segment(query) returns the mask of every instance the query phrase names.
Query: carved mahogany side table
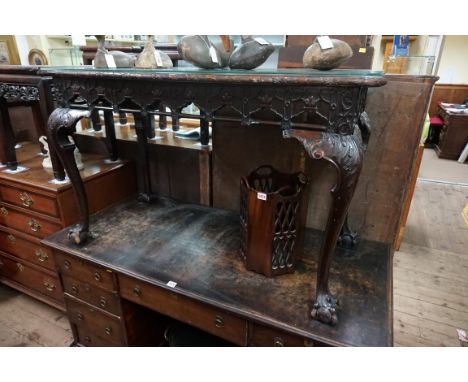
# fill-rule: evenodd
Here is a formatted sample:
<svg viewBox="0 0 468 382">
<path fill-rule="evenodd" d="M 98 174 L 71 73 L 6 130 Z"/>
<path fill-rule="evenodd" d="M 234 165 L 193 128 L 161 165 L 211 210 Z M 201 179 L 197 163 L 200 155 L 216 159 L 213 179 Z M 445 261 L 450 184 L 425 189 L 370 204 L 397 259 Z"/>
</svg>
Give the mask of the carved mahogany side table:
<svg viewBox="0 0 468 382">
<path fill-rule="evenodd" d="M 17 169 L 18 164 L 15 151 L 15 139 L 10 119 L 8 108 L 11 105 L 31 105 L 35 123 L 41 135 L 45 135 L 47 123 L 50 114 L 54 108 L 53 99 L 53 89 L 51 89 L 51 84 L 52 80 L 50 76 L 38 76 L 39 67 L 35 66 L 0 66 L 0 132 L 2 136 L 2 148 L 7 168 L 13 171 Z M 55 154 L 51 152 L 52 165 L 56 168 L 60 163 Z"/>
<path fill-rule="evenodd" d="M 267 71 L 203 70 L 188 68 L 176 68 L 169 70 L 107 69 L 95 69 L 88 67 L 73 68 L 45 68 L 40 72 L 53 78 L 61 108 L 56 109 L 49 118 L 48 135 L 51 146 L 55 149 L 72 182 L 80 205 L 81 217 L 80 223 L 72 228 L 69 235 L 70 239 L 78 245 L 86 242 L 89 232 L 88 204 L 84 188 L 75 163 L 73 154 L 74 146 L 67 137 L 75 131 L 76 124 L 81 117 L 89 117 L 90 111 L 103 110 L 108 147 L 111 159 L 118 159 L 112 111 L 130 113 L 134 115 L 140 157 L 139 161 L 144 173 L 144 187 L 139 199 L 150 201 L 155 200 L 150 181 L 147 148 L 147 139 L 152 136 L 153 115 L 172 116 L 173 128 L 177 131 L 179 118 L 191 118 L 200 119 L 202 145 L 207 145 L 209 140 L 209 122 L 215 130 L 217 121 L 237 122 L 243 126 L 262 124 L 276 125 L 281 129 L 285 138 L 294 138 L 300 141 L 311 158 L 327 160 L 337 171 L 337 180 L 331 191 L 332 203 L 319 260 L 315 301 L 311 313 L 312 317 L 334 325 L 337 321 L 337 301 L 328 288 L 329 271 L 339 234 L 344 222 L 361 171 L 364 147 L 369 137 L 369 125 L 365 110 L 365 102 L 368 88 L 385 85 L 385 81 L 381 72 L 356 70 L 352 71 L 335 70 L 326 72 L 319 72 L 311 70 L 276 70 Z M 193 102 L 200 110 L 200 114 L 188 114 L 182 110 Z M 57 179 L 64 179 L 63 169 L 55 172 Z M 271 112 L 272 119 L 263 119 L 265 110 Z"/>
</svg>

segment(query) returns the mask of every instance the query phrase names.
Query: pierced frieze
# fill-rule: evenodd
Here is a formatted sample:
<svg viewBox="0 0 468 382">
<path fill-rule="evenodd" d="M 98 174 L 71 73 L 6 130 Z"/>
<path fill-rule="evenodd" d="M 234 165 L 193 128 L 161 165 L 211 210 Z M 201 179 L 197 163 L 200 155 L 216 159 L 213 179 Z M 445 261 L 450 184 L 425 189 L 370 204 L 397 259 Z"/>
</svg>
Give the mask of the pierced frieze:
<svg viewBox="0 0 468 382">
<path fill-rule="evenodd" d="M 10 84 L 0 84 L 0 96 L 10 102 L 19 101 L 35 101 L 39 100 L 39 89 L 35 86 L 12 85 Z"/>
</svg>

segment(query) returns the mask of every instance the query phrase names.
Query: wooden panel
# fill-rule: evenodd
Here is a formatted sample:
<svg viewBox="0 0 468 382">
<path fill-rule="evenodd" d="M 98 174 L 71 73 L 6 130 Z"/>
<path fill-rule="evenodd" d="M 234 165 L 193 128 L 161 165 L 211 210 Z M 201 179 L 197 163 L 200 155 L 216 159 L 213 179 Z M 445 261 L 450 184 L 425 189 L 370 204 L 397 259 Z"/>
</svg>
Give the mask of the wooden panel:
<svg viewBox="0 0 468 382">
<path fill-rule="evenodd" d="M 107 291 L 114 291 L 115 289 L 114 285 L 113 274 L 111 270 L 103 268 L 74 257 L 54 252 L 58 270 L 63 274 L 68 275 L 84 283 L 88 283 L 94 285 Z"/>
<path fill-rule="evenodd" d="M 0 225 L 0 247 L 2 251 L 5 251 L 20 258 L 40 266 L 51 270 L 55 269 L 54 259 L 50 250 L 36 242 L 37 239 L 25 236 L 25 235 L 10 229 L 7 231 Z"/>
<path fill-rule="evenodd" d="M 393 244 L 397 234 L 404 201 L 409 188 L 409 180 L 413 169 L 424 121 L 435 77 L 423 76 L 387 75 L 388 82 L 384 87 L 369 89 L 366 109 L 370 117 L 372 132 L 361 175 L 350 209 L 350 222 L 353 229 L 357 230 L 361 238 Z M 298 141 L 282 139 L 280 128 L 265 125 L 247 129 L 239 125 L 219 122 L 213 132 L 213 206 L 238 211 L 240 190 L 239 179 L 260 165 L 269 164 L 281 171 L 286 172 L 304 171 L 310 180 L 307 227 L 324 230 L 331 200 L 329 192 L 335 181 L 335 171 L 331 165 L 308 158 Z"/>
<path fill-rule="evenodd" d="M 48 236 L 62 228 L 60 224 L 47 220 L 45 216 L 41 218 L 41 215 L 29 213 L 20 208 L 11 206 L 4 203 L 1 203 L 0 223 L 6 226 L 36 237 L 43 238 Z"/>
<path fill-rule="evenodd" d="M 119 276 L 120 289 L 122 297 L 134 302 L 155 310 L 161 313 L 198 328 L 239 345 L 244 345 L 246 341 L 246 335 L 247 325 L 246 321 L 223 311 L 172 292 L 123 276 Z"/>
<path fill-rule="evenodd" d="M 0 253 L 0 279 L 7 278 L 34 290 L 41 294 L 58 301 L 63 300 L 63 293 L 58 279 L 54 274 L 42 272 L 38 268 L 30 265 L 19 259 L 5 255 Z"/>
<path fill-rule="evenodd" d="M 437 115 L 438 105 L 439 102 L 454 103 L 461 103 L 468 98 L 468 84 L 435 84 L 434 91 L 431 100 L 429 110 L 429 115 L 433 116 Z"/>
<path fill-rule="evenodd" d="M 120 315 L 121 313 L 119 295 L 115 292 L 108 292 L 84 282 L 82 282 L 66 275 L 62 275 L 62 281 L 64 292 L 72 296 L 80 299 L 90 304 L 116 315 Z"/>
<path fill-rule="evenodd" d="M 79 302 L 80 301 L 66 295 L 65 294 L 65 299 L 67 310 L 67 314 L 71 323 L 75 324 L 78 327 L 84 328 L 96 336 L 119 345 L 126 342 L 121 320 L 118 317 L 104 314 L 99 309 L 87 304 Z"/>
<path fill-rule="evenodd" d="M 26 209 L 30 209 L 37 212 L 46 214 L 55 217 L 59 217 L 57 204 L 55 199 L 49 198 L 33 192 L 27 192 L 22 189 L 4 185 L 0 185 L 0 193 L 2 200 L 8 203 L 13 204 Z"/>
</svg>

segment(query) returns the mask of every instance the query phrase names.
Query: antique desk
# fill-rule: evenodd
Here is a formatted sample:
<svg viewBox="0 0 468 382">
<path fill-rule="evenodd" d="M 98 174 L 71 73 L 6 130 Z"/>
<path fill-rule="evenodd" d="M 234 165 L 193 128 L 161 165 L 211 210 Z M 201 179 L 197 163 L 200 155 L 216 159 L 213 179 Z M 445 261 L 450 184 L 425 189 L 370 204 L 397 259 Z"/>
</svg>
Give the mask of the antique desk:
<svg viewBox="0 0 468 382">
<path fill-rule="evenodd" d="M 138 141 L 139 165 L 143 175 L 143 189 L 138 199 L 151 204 L 146 207 L 160 217 L 161 211 L 154 207 L 163 202 L 152 191 L 146 141 L 154 136 L 153 124 L 155 115 L 160 116 L 160 122 L 167 116 L 172 117 L 172 128 L 177 131 L 179 118 L 200 119 L 200 144 L 207 147 L 209 141 L 208 128 L 222 121 L 238 123 L 243 126 L 266 124 L 281 129 L 284 138 L 296 138 L 304 147 L 311 159 L 324 159 L 333 165 L 337 175 L 337 180 L 331 191 L 333 201 L 323 242 L 318 257 L 315 297 L 308 297 L 310 314 L 302 316 L 312 325 L 316 325 L 310 317 L 331 325 L 338 322 L 338 302 L 329 289 L 330 266 L 340 231 L 345 221 L 348 208 L 356 186 L 362 165 L 363 153 L 370 131 L 369 121 L 364 110 L 367 88 L 386 84 L 380 72 L 360 71 L 342 71 L 318 72 L 309 70 L 237 71 L 230 70 L 210 71 L 186 68 L 175 68 L 171 70 L 141 70 L 135 69 L 115 70 L 80 67 L 43 69 L 43 73 L 53 77 L 58 99 L 62 107 L 54 111 L 49 120 L 49 140 L 69 175 L 77 195 L 81 213 L 81 222 L 69 232 L 70 247 L 59 249 L 78 257 L 96 239 L 90 232 L 87 198 L 72 155 L 74 145 L 69 142 L 67 137 L 74 133 L 77 121 L 83 117 L 89 117 L 91 111 L 104 110 L 106 139 L 110 158 L 116 160 L 118 156 L 112 112 L 133 113 Z M 237 216 L 203 206 L 201 222 L 195 225 L 203 227 L 206 221 L 226 213 L 226 229 Z M 164 244 L 159 250 L 150 251 L 150 258 L 164 257 L 163 251 L 167 248 Z M 183 109 L 192 103 L 199 108 L 200 114 L 190 114 Z M 118 294 L 123 282 L 113 278 L 112 291 Z M 206 201 L 209 201 L 211 174 L 207 173 Z M 389 257 L 388 249 L 382 249 L 382 262 L 386 265 Z M 207 267 L 207 277 L 216 277 L 216 267 Z M 115 272 L 119 264 L 105 263 L 105 269 Z M 148 235 L 152 235 L 155 219 L 147 218 L 153 223 L 146 228 Z M 201 248 L 214 248 L 213 242 L 200 243 Z M 186 212 L 200 207 L 188 205 L 181 210 Z M 56 178 L 63 179 L 64 171 L 55 171 Z M 389 344 L 387 331 L 380 344 Z M 47 245 L 55 248 L 56 241 L 48 240 Z M 155 309 L 170 316 L 180 319 L 177 315 Z M 88 255 L 93 258 L 99 247 L 96 241 L 96 250 Z M 381 274 L 387 283 L 387 269 Z M 384 306 L 388 307 L 387 297 L 383 297 Z M 308 332 L 310 340 L 315 338 L 313 332 Z M 120 310 L 120 321 L 126 316 Z M 132 300 L 124 292 L 123 299 Z M 177 235 L 179 231 L 175 229 L 171 236 Z M 132 261 L 139 262 L 136 254 Z M 388 309 L 381 317 L 387 317 Z M 378 318 L 379 326 L 384 322 Z M 242 344 L 250 344 L 246 339 Z M 208 224 L 209 231 L 214 228 Z M 202 238 L 206 235 L 199 231 Z"/>
<path fill-rule="evenodd" d="M 439 104 L 438 111 L 439 116 L 443 119 L 444 123 L 439 136 L 439 141 L 435 146 L 435 151 L 440 158 L 452 159 L 457 160 L 468 141 L 468 113 L 459 114 L 450 111 L 445 107 Z"/>
<path fill-rule="evenodd" d="M 50 76 L 38 76 L 39 67 L 35 66 L 0 66 L 0 137 L 2 144 L 3 159 L 8 169 L 13 171 L 17 169 L 18 164 L 15 151 L 16 144 L 13 130 L 8 110 L 9 105 L 30 105 L 33 111 L 34 121 L 40 135 L 46 135 L 46 129 L 48 117 L 54 108 L 53 99 L 53 89 L 50 88 L 51 82 Z M 52 152 L 51 159 L 54 166 L 58 163 L 56 157 Z"/>
</svg>

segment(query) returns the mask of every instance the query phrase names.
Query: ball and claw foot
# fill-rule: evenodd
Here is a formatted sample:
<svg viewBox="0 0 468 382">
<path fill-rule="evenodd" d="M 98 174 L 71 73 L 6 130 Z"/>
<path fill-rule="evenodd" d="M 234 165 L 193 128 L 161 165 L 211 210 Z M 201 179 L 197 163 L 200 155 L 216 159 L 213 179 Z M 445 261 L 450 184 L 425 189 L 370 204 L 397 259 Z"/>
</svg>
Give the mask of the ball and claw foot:
<svg viewBox="0 0 468 382">
<path fill-rule="evenodd" d="M 338 307 L 338 300 L 332 296 L 328 293 L 326 294 L 322 294 L 318 296 L 311 313 L 312 318 L 316 319 L 324 323 L 329 324 L 333 326 L 338 323 L 337 311 Z"/>
<path fill-rule="evenodd" d="M 79 245 L 86 242 L 88 238 L 88 232 L 83 230 L 83 229 L 80 224 L 70 229 L 69 234 L 68 233 L 69 240 L 73 241 L 75 244 Z"/>
</svg>

